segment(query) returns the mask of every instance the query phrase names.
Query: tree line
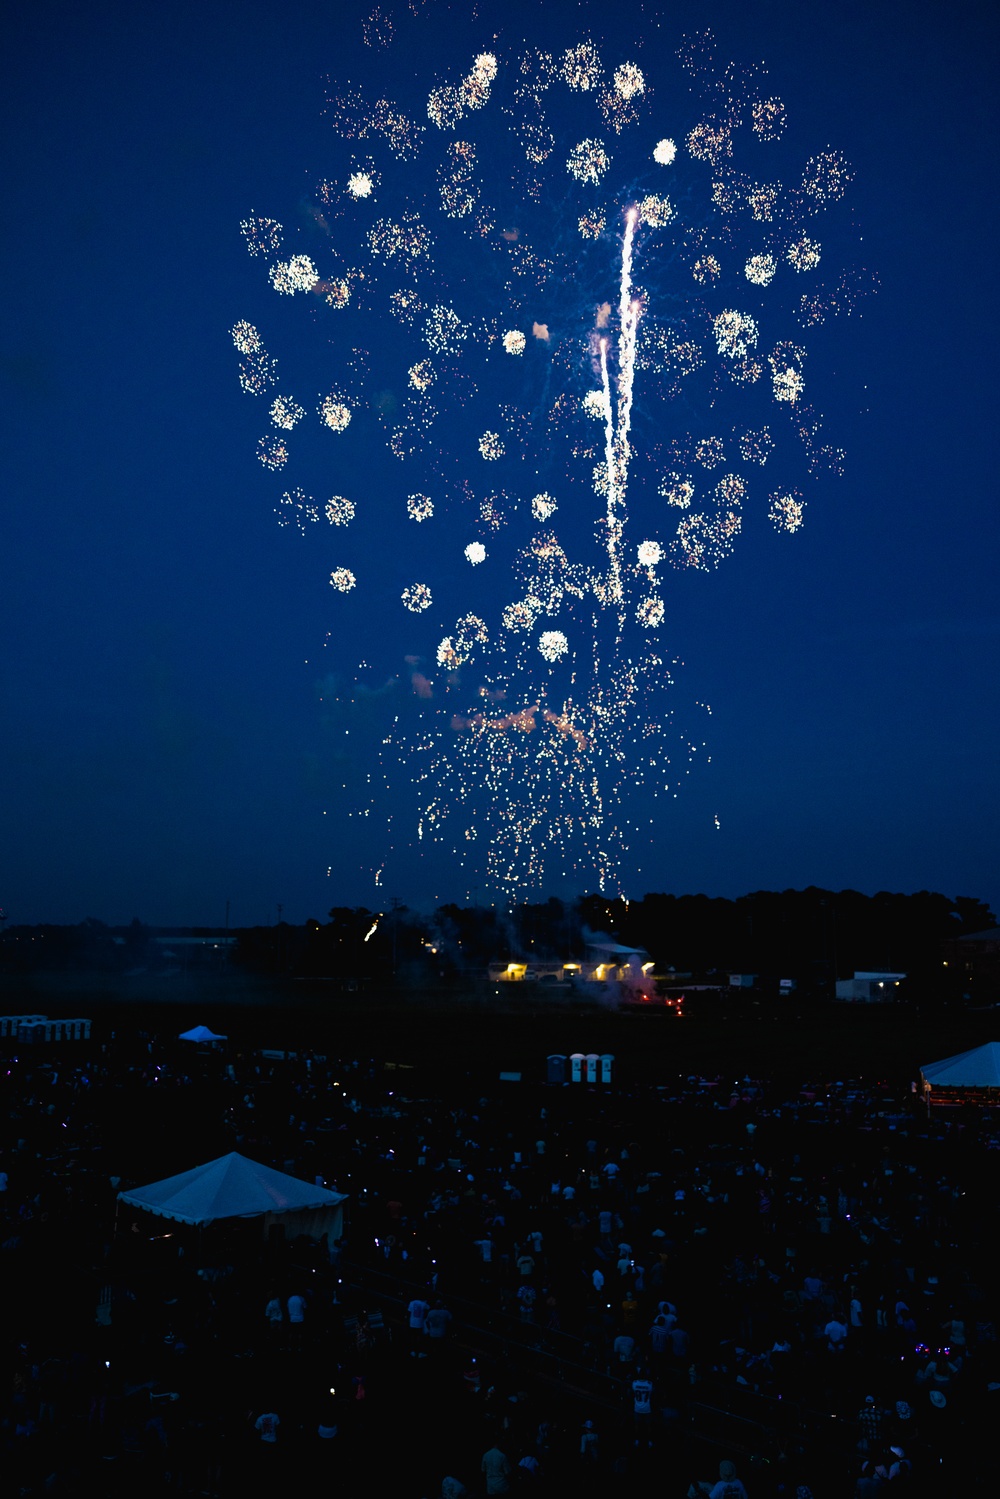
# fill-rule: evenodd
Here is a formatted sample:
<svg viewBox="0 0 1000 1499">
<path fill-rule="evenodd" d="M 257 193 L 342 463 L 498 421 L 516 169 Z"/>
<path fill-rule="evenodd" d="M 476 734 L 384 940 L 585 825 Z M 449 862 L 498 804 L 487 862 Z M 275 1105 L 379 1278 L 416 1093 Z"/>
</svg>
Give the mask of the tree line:
<svg viewBox="0 0 1000 1499">
<path fill-rule="evenodd" d="M 591 894 L 576 900 L 477 905 L 445 904 L 429 912 L 406 908 L 335 907 L 321 920 L 232 929 L 228 960 L 247 972 L 279 976 L 423 985 L 459 984 L 484 977 L 489 963 L 517 960 L 532 963 L 583 961 L 590 944 L 603 940 L 647 951 L 660 977 L 725 982 L 733 972 L 796 980 L 800 987 L 830 990 L 835 979 L 862 969 L 908 973 L 911 988 L 941 987 L 947 977 L 942 967 L 942 943 L 996 926 L 996 918 L 983 900 L 922 891 L 915 894 L 838 892 L 811 887 L 804 890 L 758 891 L 734 899 L 652 893 L 634 901 Z M 0 938 L 0 969 L 12 973 L 46 969 L 142 970 L 178 961 L 168 943 L 152 941 L 165 931 L 137 921 L 116 929 L 90 917 L 77 925 L 14 926 Z M 218 966 L 220 953 L 207 944 L 199 961 Z M 220 935 L 211 928 L 194 929 L 188 935 Z"/>
</svg>

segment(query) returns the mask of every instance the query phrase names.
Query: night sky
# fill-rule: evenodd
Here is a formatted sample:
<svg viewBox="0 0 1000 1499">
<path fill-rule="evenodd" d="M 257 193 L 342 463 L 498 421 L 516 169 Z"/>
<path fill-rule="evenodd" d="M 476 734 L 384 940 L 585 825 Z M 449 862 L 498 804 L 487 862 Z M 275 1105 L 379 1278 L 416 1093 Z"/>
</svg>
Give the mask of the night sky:
<svg viewBox="0 0 1000 1499">
<path fill-rule="evenodd" d="M 519 57 L 524 41 L 557 51 L 592 36 L 611 68 L 635 60 L 654 88 L 639 136 L 684 138 L 699 116 L 673 56 L 683 34 L 711 26 L 724 59 L 768 65 L 767 91 L 785 101 L 785 151 L 841 150 L 855 174 L 827 229 L 830 278 L 847 265 L 878 275 L 879 291 L 810 334 L 807 373 L 827 441 L 845 449 L 844 475 L 779 472 L 806 495 L 805 525 L 792 536 L 768 527 L 763 479 L 733 552 L 711 571 L 660 567 L 663 651 L 675 660 L 671 734 L 698 743 L 689 775 L 676 760 L 642 837 L 630 839 L 619 873 L 623 890 L 732 895 L 763 888 L 932 889 L 999 900 L 997 638 L 995 183 L 997 12 L 984 4 L 683 4 L 668 7 L 509 4 L 502 7 L 382 4 L 395 29 L 387 46 L 364 44 L 369 4 L 35 4 L 7 12 L 3 92 L 3 524 L 0 902 L 11 921 L 214 923 L 244 924 L 324 915 L 330 906 L 495 897 L 481 868 L 460 866 L 448 844 L 416 843 L 414 791 L 404 777 L 382 793 L 376 751 L 389 720 L 414 716 L 413 671 L 444 690 L 433 659 L 441 621 L 400 610 L 400 586 L 421 566 L 437 594 L 496 615 L 515 594 L 484 566 L 470 585 L 461 551 L 475 533 L 442 504 L 439 530 L 386 524 L 387 506 L 438 481 L 391 459 L 371 411 L 340 436 L 318 431 L 314 407 L 342 326 L 268 286 L 266 260 L 248 257 L 239 222 L 255 212 L 286 225 L 285 250 L 321 257 L 342 229 L 317 227 L 317 183 L 345 167 L 324 98 L 350 84 L 395 98 L 428 127 L 411 182 L 428 193 L 445 141 L 416 106 L 437 83 L 460 80 L 478 50 Z M 254 454 L 275 392 L 294 389 L 313 431 L 282 473 L 267 473 Z M 259 326 L 284 375 L 280 387 L 257 401 L 240 391 L 230 330 L 240 318 Z M 298 484 L 311 495 L 352 494 L 358 515 L 346 531 L 279 525 L 278 497 Z M 651 307 L 669 305 L 674 263 L 648 242 L 636 262 Z M 478 483 L 482 466 L 459 423 L 440 421 L 437 443 Z M 375 392 L 400 330 L 367 314 Z M 340 560 L 360 574 L 356 597 L 340 598 L 326 582 Z M 530 896 L 594 887 L 555 867 Z M 677 418 L 685 430 L 713 427 L 694 397 Z M 378 140 L 355 143 L 387 176 L 396 175 Z M 606 296 L 615 298 L 619 249 L 608 234 Z M 524 355 L 524 382 L 543 380 L 537 339 Z M 654 428 L 637 378 L 636 440 Z M 636 191 L 610 171 L 604 198 Z"/>
</svg>

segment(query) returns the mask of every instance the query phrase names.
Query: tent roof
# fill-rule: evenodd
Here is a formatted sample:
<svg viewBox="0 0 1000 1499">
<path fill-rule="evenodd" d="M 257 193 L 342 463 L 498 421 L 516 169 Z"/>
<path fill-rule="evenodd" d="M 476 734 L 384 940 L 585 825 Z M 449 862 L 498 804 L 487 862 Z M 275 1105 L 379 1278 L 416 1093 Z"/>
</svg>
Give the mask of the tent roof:
<svg viewBox="0 0 1000 1499">
<path fill-rule="evenodd" d="M 618 956 L 647 956 L 645 949 L 624 946 L 613 942 L 590 942 L 586 944 L 589 951 L 612 954 Z"/>
<path fill-rule="evenodd" d="M 921 1074 L 932 1086 L 947 1087 L 1000 1087 L 1000 1042 L 990 1042 L 973 1049 L 921 1066 Z"/>
<path fill-rule="evenodd" d="M 214 1033 L 208 1028 L 203 1025 L 197 1025 L 192 1029 L 180 1034 L 179 1039 L 200 1042 L 214 1041 L 227 1039 L 226 1036 Z"/>
<path fill-rule="evenodd" d="M 232 1152 L 208 1163 L 148 1185 L 118 1194 L 119 1200 L 170 1219 L 196 1225 L 206 1225 L 218 1220 L 251 1217 L 333 1207 L 345 1200 L 345 1195 L 315 1186 Z"/>
</svg>

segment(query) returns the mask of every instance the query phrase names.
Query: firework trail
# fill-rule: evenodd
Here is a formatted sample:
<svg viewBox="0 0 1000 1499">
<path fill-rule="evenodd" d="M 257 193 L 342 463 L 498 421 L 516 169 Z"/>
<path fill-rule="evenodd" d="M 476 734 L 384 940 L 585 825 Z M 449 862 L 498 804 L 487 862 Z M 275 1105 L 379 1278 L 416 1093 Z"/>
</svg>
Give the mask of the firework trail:
<svg viewBox="0 0 1000 1499">
<path fill-rule="evenodd" d="M 607 597 L 619 606 L 623 600 L 620 550 L 625 521 L 625 507 L 630 452 L 629 441 L 635 367 L 636 334 L 640 309 L 632 297 L 632 253 L 637 211 L 633 208 L 628 211 L 622 249 L 619 306 L 619 367 L 617 404 L 612 401 L 608 363 L 608 341 L 600 339 L 600 363 L 602 386 L 602 404 L 605 422 L 605 462 L 607 478 L 607 505 L 606 520 L 609 567 Z M 619 625 L 624 626 L 623 615 Z"/>
</svg>

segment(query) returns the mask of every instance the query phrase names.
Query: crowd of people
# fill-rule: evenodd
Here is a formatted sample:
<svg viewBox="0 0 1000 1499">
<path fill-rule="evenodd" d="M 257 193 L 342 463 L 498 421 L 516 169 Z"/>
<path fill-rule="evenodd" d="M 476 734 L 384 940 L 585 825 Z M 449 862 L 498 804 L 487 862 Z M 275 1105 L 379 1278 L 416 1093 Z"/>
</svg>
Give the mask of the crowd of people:
<svg viewBox="0 0 1000 1499">
<path fill-rule="evenodd" d="M 516 1488 L 631 1494 L 653 1486 L 665 1495 L 760 1499 L 985 1492 L 992 1484 L 989 1418 L 1000 1406 L 1000 1367 L 992 1274 L 995 1210 L 991 1185 L 1000 1121 L 986 1108 L 931 1116 L 918 1095 L 869 1080 L 783 1084 L 770 1079 L 673 1077 L 656 1086 L 502 1081 L 480 1069 L 449 1077 L 354 1057 L 191 1048 L 151 1033 L 119 1033 L 50 1052 L 6 1046 L 6 1132 L 0 1164 L 0 1246 L 7 1290 L 5 1393 L 0 1425 L 12 1493 L 244 1493 L 329 1472 L 346 1495 L 375 1488 L 419 1499 L 504 1494 Z M 348 1194 L 347 1229 L 334 1244 L 264 1238 L 253 1222 L 198 1230 L 120 1207 L 116 1193 L 229 1150 Z"/>
</svg>

